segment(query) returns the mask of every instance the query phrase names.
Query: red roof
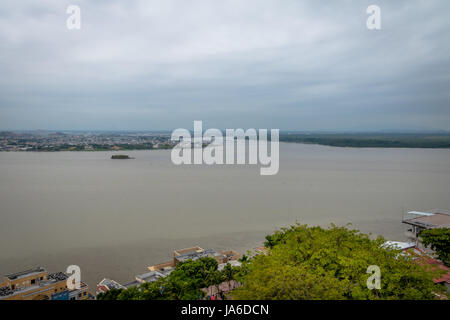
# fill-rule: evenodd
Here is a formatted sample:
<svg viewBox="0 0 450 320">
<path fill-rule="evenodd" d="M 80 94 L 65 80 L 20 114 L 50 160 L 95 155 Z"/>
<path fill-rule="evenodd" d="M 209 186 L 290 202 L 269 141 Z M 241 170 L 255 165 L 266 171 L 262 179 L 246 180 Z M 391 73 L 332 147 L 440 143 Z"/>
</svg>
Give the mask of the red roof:
<svg viewBox="0 0 450 320">
<path fill-rule="evenodd" d="M 406 249 L 405 252 L 412 256 L 415 261 L 422 265 L 426 264 L 426 265 L 430 266 L 433 271 L 441 270 L 446 271 L 440 278 L 435 278 L 433 281 L 436 283 L 441 283 L 445 282 L 450 284 L 450 268 L 444 265 L 441 261 L 434 259 L 428 255 L 420 249 L 416 247 L 408 249 Z"/>
</svg>

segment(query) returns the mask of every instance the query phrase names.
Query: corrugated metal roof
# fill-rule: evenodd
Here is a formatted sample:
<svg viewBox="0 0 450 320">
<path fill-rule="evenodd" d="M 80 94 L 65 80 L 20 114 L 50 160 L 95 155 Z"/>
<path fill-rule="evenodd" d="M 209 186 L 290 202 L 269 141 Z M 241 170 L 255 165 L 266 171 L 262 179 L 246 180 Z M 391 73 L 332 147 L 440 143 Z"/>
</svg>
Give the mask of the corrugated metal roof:
<svg viewBox="0 0 450 320">
<path fill-rule="evenodd" d="M 393 249 L 404 250 L 406 249 L 415 247 L 415 243 L 413 242 L 406 242 L 392 241 L 388 241 L 383 244 L 384 249 L 388 247 Z"/>
<path fill-rule="evenodd" d="M 433 213 L 426 212 L 414 211 L 410 211 L 407 213 L 415 215 L 427 216 L 431 216 L 435 214 Z"/>
</svg>

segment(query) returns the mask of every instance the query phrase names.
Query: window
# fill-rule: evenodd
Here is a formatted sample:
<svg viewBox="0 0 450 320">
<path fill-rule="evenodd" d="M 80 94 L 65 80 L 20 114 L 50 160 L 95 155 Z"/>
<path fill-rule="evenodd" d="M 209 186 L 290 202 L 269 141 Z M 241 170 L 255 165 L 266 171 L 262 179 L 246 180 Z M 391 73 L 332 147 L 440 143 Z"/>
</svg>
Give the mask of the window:
<svg viewBox="0 0 450 320">
<path fill-rule="evenodd" d="M 38 278 L 40 279 L 41 282 L 43 279 L 43 277 Z"/>
<path fill-rule="evenodd" d="M 78 297 L 81 297 L 81 293 L 80 294 L 79 292 Z"/>
<path fill-rule="evenodd" d="M 83 296 L 86 296 L 86 292 L 83 292 Z"/>
<path fill-rule="evenodd" d="M 31 279 L 31 283 L 32 285 L 36 283 L 36 279 Z"/>
</svg>

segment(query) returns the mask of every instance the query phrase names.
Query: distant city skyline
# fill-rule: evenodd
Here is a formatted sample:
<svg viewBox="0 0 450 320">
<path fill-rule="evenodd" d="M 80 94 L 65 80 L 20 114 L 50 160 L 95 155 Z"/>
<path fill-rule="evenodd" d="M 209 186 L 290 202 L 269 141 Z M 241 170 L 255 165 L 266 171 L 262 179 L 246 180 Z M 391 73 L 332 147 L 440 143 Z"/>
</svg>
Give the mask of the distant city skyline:
<svg viewBox="0 0 450 320">
<path fill-rule="evenodd" d="M 129 1 L 44 0 L 37 2 L 5 0 L 0 7 L 0 130 L 157 131 L 191 127 L 194 120 L 202 120 L 208 128 L 277 128 L 283 131 L 374 132 L 410 132 L 450 130 L 450 36 L 449 1 L 441 0 L 330 2 L 287 0 L 282 2 L 273 0 L 186 1 L 178 0 L 156 1 L 133 0 Z M 366 9 L 374 3 L 381 8 L 381 30 L 368 30 Z M 78 5 L 81 10 L 81 30 L 67 30 L 68 5 Z"/>
</svg>

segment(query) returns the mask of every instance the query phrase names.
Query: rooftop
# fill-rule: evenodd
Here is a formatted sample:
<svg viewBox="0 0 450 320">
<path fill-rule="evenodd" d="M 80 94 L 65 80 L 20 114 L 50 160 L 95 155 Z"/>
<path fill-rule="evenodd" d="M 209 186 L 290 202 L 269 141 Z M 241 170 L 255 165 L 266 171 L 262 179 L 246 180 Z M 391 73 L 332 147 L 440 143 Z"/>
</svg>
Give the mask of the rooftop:
<svg viewBox="0 0 450 320">
<path fill-rule="evenodd" d="M 5 287 L 0 287 L 0 297 L 3 297 L 11 295 L 15 292 L 11 290 L 9 286 L 8 288 L 7 286 Z"/>
<path fill-rule="evenodd" d="M 229 264 L 233 267 L 239 267 L 243 264 L 237 260 L 232 260 L 226 263 L 223 263 L 218 265 L 218 270 L 221 271 L 225 268 L 227 264 Z"/>
<path fill-rule="evenodd" d="M 405 252 L 414 258 L 413 259 L 422 265 L 426 265 L 431 266 L 432 270 L 436 271 L 440 271 L 442 274 L 438 277 L 433 280 L 436 283 L 446 283 L 450 284 L 450 268 L 446 266 L 440 261 L 433 258 L 428 255 L 420 249 L 416 247 L 405 250 Z"/>
<path fill-rule="evenodd" d="M 409 248 L 413 248 L 415 247 L 415 243 L 413 242 L 408 242 L 390 241 L 386 241 L 383 245 L 384 248 L 389 248 L 393 249 L 404 250 Z"/>
<path fill-rule="evenodd" d="M 189 253 L 201 252 L 205 250 L 204 249 L 198 246 L 193 247 L 181 249 L 178 249 L 174 251 L 174 256 L 178 256 Z"/>
<path fill-rule="evenodd" d="M 450 228 L 450 214 L 437 212 L 429 215 L 423 215 L 415 214 L 413 218 L 403 220 L 404 223 L 410 224 L 429 229 L 438 228 Z M 412 213 L 414 212 L 409 212 Z"/>
<path fill-rule="evenodd" d="M 4 276 L 6 277 L 10 280 L 15 280 L 24 277 L 30 276 L 36 274 L 42 273 L 48 271 L 44 268 L 39 266 L 35 268 L 10 274 Z"/>
<path fill-rule="evenodd" d="M 63 273 L 56 273 L 54 274 L 50 274 L 48 280 L 45 280 L 37 282 L 36 284 L 24 287 L 16 287 L 13 291 L 12 289 L 8 287 L 4 287 L 0 288 L 0 297 L 4 297 L 13 295 L 21 293 L 24 293 L 38 289 L 47 287 L 50 285 L 60 281 L 64 281 L 65 279 L 61 278 L 63 274 L 67 280 L 67 276 Z M 55 276 L 50 278 L 51 275 L 55 275 Z"/>
<path fill-rule="evenodd" d="M 67 280 L 68 276 L 68 275 L 62 272 L 55 272 L 57 273 L 52 273 L 48 274 L 47 278 L 50 280 L 59 281 L 63 281 Z"/>
<path fill-rule="evenodd" d="M 124 284 L 124 287 L 128 289 L 129 288 L 136 286 L 139 286 L 141 283 L 136 280 L 133 281 L 126 284 Z"/>
<path fill-rule="evenodd" d="M 122 289 L 125 287 L 115 281 L 110 279 L 105 278 L 101 281 L 100 281 L 98 285 L 100 286 L 104 286 L 108 288 L 109 290 L 114 289 Z"/>
<path fill-rule="evenodd" d="M 160 278 L 165 276 L 165 275 L 157 271 L 151 271 L 140 275 L 138 275 L 135 277 L 137 281 L 141 283 L 148 282 L 152 282 L 156 281 Z"/>
<path fill-rule="evenodd" d="M 205 249 L 207 250 L 186 253 L 176 256 L 176 259 L 181 262 L 183 262 L 189 260 L 195 260 L 199 259 L 203 257 L 213 257 L 222 256 L 222 254 L 212 249 Z"/>
<path fill-rule="evenodd" d="M 414 245 L 414 243 L 410 243 L 393 241 L 388 241 L 383 244 L 383 247 L 391 247 L 397 249 L 402 250 L 402 255 L 407 255 L 411 257 L 414 261 L 421 265 L 425 265 L 430 266 L 433 271 L 441 271 L 441 275 L 432 280 L 436 283 L 446 283 L 450 284 L 450 268 L 444 265 L 444 263 L 440 261 L 433 258 L 425 252 Z"/>
</svg>

